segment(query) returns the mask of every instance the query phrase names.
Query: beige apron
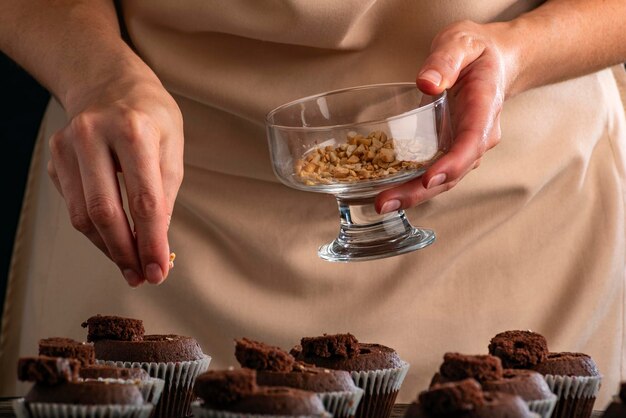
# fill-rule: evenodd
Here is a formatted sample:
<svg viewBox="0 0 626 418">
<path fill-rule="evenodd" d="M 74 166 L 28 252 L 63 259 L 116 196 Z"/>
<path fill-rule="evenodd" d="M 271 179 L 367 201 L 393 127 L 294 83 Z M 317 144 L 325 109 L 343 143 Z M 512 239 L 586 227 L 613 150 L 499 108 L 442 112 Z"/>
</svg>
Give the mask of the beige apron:
<svg viewBox="0 0 626 418">
<path fill-rule="evenodd" d="M 235 365 L 233 339 L 245 336 L 288 348 L 305 336 L 349 331 L 362 340 L 393 346 L 412 365 L 398 401 L 409 402 L 425 387 L 447 351 L 486 353 L 490 337 L 506 329 L 531 329 L 545 334 L 553 351 L 582 351 L 592 355 L 606 379 L 596 408 L 603 408 L 625 374 L 625 217 L 624 198 L 626 126 L 614 74 L 609 70 L 527 92 L 506 103 L 502 116 L 502 142 L 455 189 L 407 212 L 413 223 L 435 229 L 437 243 L 423 250 L 383 260 L 349 264 L 328 263 L 316 257 L 317 246 L 335 237 L 338 227 L 337 205 L 331 196 L 293 190 L 279 183 L 272 174 L 263 125 L 264 113 L 284 102 L 321 91 L 361 84 L 413 80 L 435 33 L 449 22 L 467 18 L 482 22 L 510 18 L 536 5 L 529 1 L 336 1 L 332 0 L 268 2 L 191 0 L 184 2 L 124 2 L 126 22 L 137 49 L 175 95 L 185 119 L 185 177 L 171 223 L 171 246 L 178 256 L 176 265 L 165 285 L 127 288 L 117 268 L 71 227 L 64 203 L 46 176 L 47 138 L 65 122 L 58 104 L 49 107 L 35 153 L 15 249 L 0 344 L 0 395 L 14 395 L 24 391 L 13 373 L 17 356 L 37 353 L 37 339 L 56 335 L 85 339 L 80 323 L 95 313 L 141 317 L 150 333 L 170 332 L 195 336 L 218 368 Z"/>
</svg>

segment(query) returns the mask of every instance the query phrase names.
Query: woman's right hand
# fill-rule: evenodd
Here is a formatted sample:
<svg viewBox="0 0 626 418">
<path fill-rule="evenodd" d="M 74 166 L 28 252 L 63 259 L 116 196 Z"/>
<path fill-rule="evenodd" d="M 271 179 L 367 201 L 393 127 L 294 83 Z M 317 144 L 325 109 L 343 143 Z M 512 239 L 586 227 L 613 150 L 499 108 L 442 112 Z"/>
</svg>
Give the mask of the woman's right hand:
<svg viewBox="0 0 626 418">
<path fill-rule="evenodd" d="M 176 103 L 151 70 L 137 58 L 133 64 L 112 72 L 102 79 L 69 93 L 62 101 L 70 119 L 69 123 L 50 138 L 51 159 L 48 165 L 49 174 L 66 203 L 72 225 L 86 236 L 119 267 L 129 285 L 135 287 L 146 281 L 155 284 L 161 283 L 168 275 L 170 251 L 167 232 L 174 204 L 183 176 L 183 125 L 181 113 Z M 122 194 L 125 189 L 129 212 L 129 217 L 124 210 Z M 123 174 L 124 189 L 119 187 L 118 171 Z"/>
</svg>

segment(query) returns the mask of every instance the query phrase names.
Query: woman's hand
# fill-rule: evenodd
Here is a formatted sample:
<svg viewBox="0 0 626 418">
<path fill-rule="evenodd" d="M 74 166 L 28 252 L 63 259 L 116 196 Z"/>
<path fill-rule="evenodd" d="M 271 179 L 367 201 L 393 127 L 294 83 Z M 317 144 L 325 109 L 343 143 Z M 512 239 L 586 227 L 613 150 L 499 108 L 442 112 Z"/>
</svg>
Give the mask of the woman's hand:
<svg viewBox="0 0 626 418">
<path fill-rule="evenodd" d="M 182 117 L 178 106 L 149 68 L 138 59 L 132 58 L 133 63 L 109 74 L 96 82 L 83 83 L 89 86 L 67 94 L 63 103 L 71 119 L 68 125 L 50 138 L 51 159 L 48 166 L 49 175 L 65 200 L 72 225 L 86 236 L 120 268 L 129 285 L 137 286 L 144 282 L 159 284 L 165 279 L 169 271 L 169 248 L 167 232 L 176 196 L 183 177 L 183 130 Z M 118 172 L 123 173 L 123 180 L 132 226 L 123 207 L 122 190 L 118 181 Z"/>
<path fill-rule="evenodd" d="M 468 172 L 479 166 L 482 156 L 500 142 L 500 114 L 507 91 L 516 73 L 514 54 L 505 44 L 503 35 L 507 24 L 499 23 L 481 25 L 468 21 L 453 24 L 441 31 L 433 41 L 430 53 L 417 75 L 417 87 L 426 94 L 437 95 L 447 89 L 451 113 L 454 142 L 449 152 L 437 161 L 420 177 L 395 188 L 384 191 L 377 197 L 376 207 L 380 214 L 412 207 L 454 187 Z"/>
</svg>

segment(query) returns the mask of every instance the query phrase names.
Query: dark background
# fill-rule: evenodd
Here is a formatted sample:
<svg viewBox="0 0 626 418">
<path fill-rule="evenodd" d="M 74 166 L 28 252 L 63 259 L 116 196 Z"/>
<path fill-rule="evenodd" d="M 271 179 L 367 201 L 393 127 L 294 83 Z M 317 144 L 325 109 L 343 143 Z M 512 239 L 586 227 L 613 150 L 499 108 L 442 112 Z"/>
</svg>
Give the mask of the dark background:
<svg viewBox="0 0 626 418">
<path fill-rule="evenodd" d="M 2 220 L 0 226 L 0 319 L 6 290 L 6 284 L 13 243 L 22 203 L 23 194 L 33 147 L 43 113 L 50 97 L 49 93 L 30 76 L 5 55 L 0 52 L 0 138 L 2 149 L 2 158 L 3 188 L 0 200 L 2 203 L 1 208 Z"/>
</svg>

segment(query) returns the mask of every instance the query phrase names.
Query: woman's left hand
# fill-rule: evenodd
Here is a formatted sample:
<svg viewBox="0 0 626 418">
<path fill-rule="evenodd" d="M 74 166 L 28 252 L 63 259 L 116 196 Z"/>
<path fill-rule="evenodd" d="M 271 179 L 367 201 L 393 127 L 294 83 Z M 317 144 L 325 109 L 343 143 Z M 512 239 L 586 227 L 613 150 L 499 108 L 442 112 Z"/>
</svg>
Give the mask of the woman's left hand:
<svg viewBox="0 0 626 418">
<path fill-rule="evenodd" d="M 451 25 L 440 32 L 433 41 L 430 54 L 425 61 L 417 76 L 417 87 L 426 94 L 437 95 L 448 89 L 448 98 L 450 107 L 454 140 L 449 152 L 436 161 L 421 177 L 380 193 L 376 200 L 377 212 L 385 213 L 400 209 L 410 208 L 454 187 L 464 176 L 479 165 L 484 154 L 499 143 L 501 135 L 500 126 L 500 115 L 507 90 L 516 75 L 514 54 L 507 47 L 503 35 L 506 23 L 479 24 L 469 21 L 462 21 Z"/>
</svg>

